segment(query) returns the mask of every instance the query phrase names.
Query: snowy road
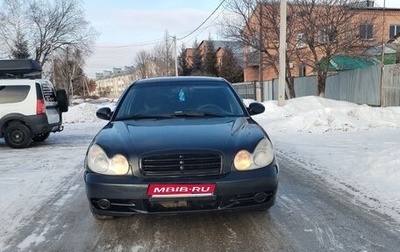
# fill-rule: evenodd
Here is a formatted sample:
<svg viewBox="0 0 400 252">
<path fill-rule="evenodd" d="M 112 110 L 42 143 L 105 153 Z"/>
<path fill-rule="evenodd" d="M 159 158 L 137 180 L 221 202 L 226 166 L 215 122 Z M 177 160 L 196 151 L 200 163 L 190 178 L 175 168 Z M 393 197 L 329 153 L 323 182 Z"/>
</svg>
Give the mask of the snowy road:
<svg viewBox="0 0 400 252">
<path fill-rule="evenodd" d="M 5 178 L 1 180 L 0 189 L 11 191 L 6 197 L 15 197 L 8 206 L 2 205 L 2 214 L 0 218 L 3 227 L 0 233 L 0 251 L 19 251 L 367 251 L 398 251 L 400 244 L 400 231 L 399 224 L 386 217 L 354 204 L 350 195 L 330 188 L 325 182 L 305 169 L 300 169 L 288 159 L 280 159 L 281 171 L 277 203 L 269 212 L 250 212 L 163 216 L 136 216 L 108 221 L 95 221 L 89 213 L 83 185 L 82 161 L 87 145 L 101 124 L 89 125 L 67 125 L 66 131 L 50 137 L 48 142 L 40 146 L 30 148 L 23 151 L 9 149 L 0 139 L 0 160 L 7 160 L 1 163 L 1 176 Z M 24 189 L 24 180 L 37 180 L 36 185 Z M 20 202 L 18 198 L 27 199 L 26 195 L 32 195 L 27 202 Z M 11 181 L 17 177 L 18 183 Z M 59 175 L 53 177 L 54 172 Z"/>
</svg>

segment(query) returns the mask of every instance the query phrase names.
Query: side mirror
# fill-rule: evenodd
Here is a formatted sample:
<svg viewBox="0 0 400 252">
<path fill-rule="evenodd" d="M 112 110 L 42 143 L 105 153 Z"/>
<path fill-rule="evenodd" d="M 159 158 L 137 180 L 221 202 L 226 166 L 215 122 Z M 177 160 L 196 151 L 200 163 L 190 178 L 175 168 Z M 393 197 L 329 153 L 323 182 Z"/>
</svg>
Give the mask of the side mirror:
<svg viewBox="0 0 400 252">
<path fill-rule="evenodd" d="M 110 108 L 108 107 L 104 107 L 99 109 L 96 111 L 96 116 L 101 119 L 106 120 L 110 120 L 111 116 L 112 116 L 112 112 Z"/>
<path fill-rule="evenodd" d="M 255 115 L 263 113 L 265 110 L 265 108 L 263 104 L 255 102 L 251 103 L 247 109 L 250 115 Z"/>
</svg>

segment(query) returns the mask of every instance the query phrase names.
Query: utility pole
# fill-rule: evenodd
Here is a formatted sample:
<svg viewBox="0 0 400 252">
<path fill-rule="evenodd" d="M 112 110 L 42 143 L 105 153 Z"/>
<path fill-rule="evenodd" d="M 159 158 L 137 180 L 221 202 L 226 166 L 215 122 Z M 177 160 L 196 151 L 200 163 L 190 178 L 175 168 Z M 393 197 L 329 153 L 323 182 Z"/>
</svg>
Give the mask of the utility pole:
<svg viewBox="0 0 400 252">
<path fill-rule="evenodd" d="M 177 40 L 176 36 L 173 36 L 174 43 L 174 47 L 175 61 L 175 75 L 178 76 L 178 64 L 177 49 Z"/>
<path fill-rule="evenodd" d="M 260 102 L 262 101 L 263 97 L 262 93 L 263 83 L 264 82 L 263 79 L 263 48 L 264 41 L 263 34 L 263 3 L 261 2 L 259 2 L 260 9 L 259 12 L 260 17 L 259 18 L 260 22 L 259 31 L 259 77 L 258 88 L 256 82 L 256 100 Z"/>
<path fill-rule="evenodd" d="M 285 103 L 285 87 L 286 67 L 286 28 L 287 24 L 286 21 L 287 15 L 286 11 L 287 1 L 285 0 L 281 0 L 280 7 L 280 31 L 279 52 L 279 77 L 278 98 L 278 106 L 283 106 Z"/>
<path fill-rule="evenodd" d="M 382 65 L 381 70 L 381 74 L 380 93 L 381 93 L 380 98 L 381 101 L 380 102 L 381 107 L 383 107 L 387 104 L 385 104 L 384 85 L 384 71 L 385 63 L 384 65 L 385 53 L 385 19 L 386 17 L 385 12 L 386 8 L 385 5 L 386 0 L 384 0 L 383 5 L 382 25 L 382 40 L 381 57 L 381 61 Z"/>
</svg>

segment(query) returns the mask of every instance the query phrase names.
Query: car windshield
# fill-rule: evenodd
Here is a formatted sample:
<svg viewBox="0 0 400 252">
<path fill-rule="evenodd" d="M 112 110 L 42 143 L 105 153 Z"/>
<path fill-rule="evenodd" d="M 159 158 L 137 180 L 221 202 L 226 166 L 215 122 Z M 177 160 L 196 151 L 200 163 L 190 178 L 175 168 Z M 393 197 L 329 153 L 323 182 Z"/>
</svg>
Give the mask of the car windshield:
<svg viewBox="0 0 400 252">
<path fill-rule="evenodd" d="M 116 110 L 115 120 L 140 119 L 164 119 L 180 117 L 230 117 L 245 116 L 244 112 L 239 100 L 227 83 L 223 82 L 208 82 L 202 81 L 184 82 L 180 81 L 176 82 L 160 82 L 139 84 L 135 84 L 129 89 Z"/>
</svg>

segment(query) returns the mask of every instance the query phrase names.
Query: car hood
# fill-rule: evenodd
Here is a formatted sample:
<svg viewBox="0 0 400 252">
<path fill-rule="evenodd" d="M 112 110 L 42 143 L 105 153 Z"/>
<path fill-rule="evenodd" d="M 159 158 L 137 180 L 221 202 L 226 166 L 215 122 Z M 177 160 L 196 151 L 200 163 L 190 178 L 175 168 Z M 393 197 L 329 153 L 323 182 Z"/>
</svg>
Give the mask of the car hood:
<svg viewBox="0 0 400 252">
<path fill-rule="evenodd" d="M 93 142 L 101 146 L 109 156 L 119 153 L 132 157 L 132 155 L 137 157 L 149 153 L 156 152 L 194 150 L 214 150 L 224 154 L 235 152 L 241 149 L 253 150 L 260 139 L 264 137 L 265 133 L 259 125 L 250 118 L 244 117 L 232 118 L 178 119 L 144 120 L 138 120 L 118 121 L 110 122 L 98 133 Z"/>
</svg>

